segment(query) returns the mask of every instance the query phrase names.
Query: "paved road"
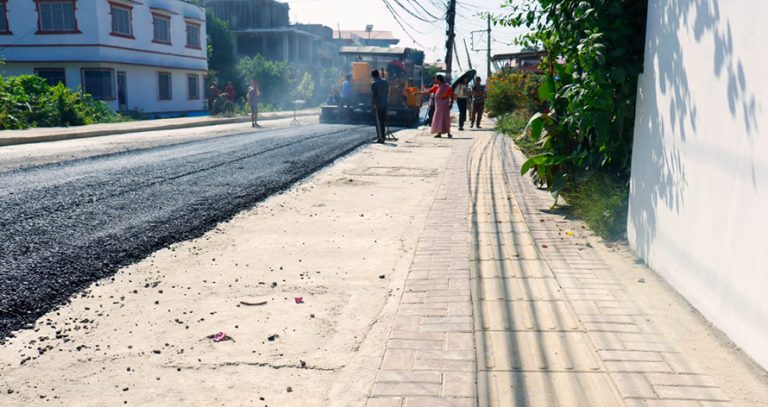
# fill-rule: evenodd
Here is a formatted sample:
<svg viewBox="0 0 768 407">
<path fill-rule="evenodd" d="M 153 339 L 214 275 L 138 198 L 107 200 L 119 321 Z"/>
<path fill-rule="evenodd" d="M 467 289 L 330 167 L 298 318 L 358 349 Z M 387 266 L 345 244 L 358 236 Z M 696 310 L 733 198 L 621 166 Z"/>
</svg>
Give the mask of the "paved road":
<svg viewBox="0 0 768 407">
<path fill-rule="evenodd" d="M 35 320 L 92 282 L 111 275 L 121 267 L 131 264 L 170 244 L 200 236 L 215 225 L 300 180 L 370 140 L 374 136 L 369 127 L 315 125 L 302 127 L 239 134 L 169 146 L 119 153 L 0 173 L 0 342 L 12 332 Z"/>
</svg>

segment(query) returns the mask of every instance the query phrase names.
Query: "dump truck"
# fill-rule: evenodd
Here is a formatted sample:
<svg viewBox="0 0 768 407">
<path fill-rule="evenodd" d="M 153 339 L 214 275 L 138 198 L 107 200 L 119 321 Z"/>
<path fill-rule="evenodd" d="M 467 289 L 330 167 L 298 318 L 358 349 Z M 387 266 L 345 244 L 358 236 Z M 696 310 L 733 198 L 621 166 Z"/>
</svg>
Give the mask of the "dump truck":
<svg viewBox="0 0 768 407">
<path fill-rule="evenodd" d="M 408 48 L 362 47 L 348 47 L 340 48 L 340 53 L 346 63 L 347 71 L 352 73 L 353 95 L 351 106 L 342 106 L 340 101 L 329 101 L 321 107 L 320 122 L 338 124 L 374 124 L 375 118 L 372 113 L 371 100 L 371 72 L 376 69 L 383 73 L 383 77 L 389 84 L 388 125 L 394 127 L 416 127 L 419 123 L 420 113 L 423 102 L 423 96 L 415 94 L 423 84 L 423 72 L 424 52 Z"/>
</svg>

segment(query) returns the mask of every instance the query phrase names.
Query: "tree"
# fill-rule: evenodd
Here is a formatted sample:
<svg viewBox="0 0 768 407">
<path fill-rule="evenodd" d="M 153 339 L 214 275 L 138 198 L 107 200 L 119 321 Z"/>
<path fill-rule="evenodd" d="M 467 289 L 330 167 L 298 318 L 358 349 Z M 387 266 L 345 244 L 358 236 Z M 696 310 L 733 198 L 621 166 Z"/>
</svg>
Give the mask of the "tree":
<svg viewBox="0 0 768 407">
<path fill-rule="evenodd" d="M 207 24 L 208 48 L 209 80 L 217 80 L 222 84 L 231 81 L 236 84 L 238 77 L 236 67 L 236 59 L 234 42 L 231 30 L 227 22 L 214 16 L 209 10 L 206 13 Z"/>
<path fill-rule="evenodd" d="M 309 72 L 305 72 L 301 81 L 297 87 L 294 92 L 294 97 L 303 100 L 307 100 L 314 95 L 315 91 L 315 82 L 312 76 Z"/>
<path fill-rule="evenodd" d="M 254 80 L 258 81 L 262 96 L 262 100 L 266 103 L 277 105 L 287 106 L 292 87 L 292 73 L 290 65 L 286 62 L 278 62 L 270 61 L 261 55 L 257 55 L 251 58 L 247 57 L 242 58 L 237 66 L 240 76 L 247 82 Z"/>
</svg>

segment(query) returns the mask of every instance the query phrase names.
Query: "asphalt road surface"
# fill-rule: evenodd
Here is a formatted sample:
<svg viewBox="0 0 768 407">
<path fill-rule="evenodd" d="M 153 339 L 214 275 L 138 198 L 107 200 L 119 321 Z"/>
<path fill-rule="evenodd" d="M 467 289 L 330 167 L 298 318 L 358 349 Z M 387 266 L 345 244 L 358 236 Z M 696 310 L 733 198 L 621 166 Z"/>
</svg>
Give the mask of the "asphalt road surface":
<svg viewBox="0 0 768 407">
<path fill-rule="evenodd" d="M 131 264 L 168 245 L 200 236 L 214 226 L 302 179 L 371 140 L 375 135 L 371 127 L 314 125 L 239 134 L 180 144 L 106 155 L 0 173 L 0 342 L 15 330 L 25 327 L 94 281 L 114 274 L 119 268 Z"/>
</svg>

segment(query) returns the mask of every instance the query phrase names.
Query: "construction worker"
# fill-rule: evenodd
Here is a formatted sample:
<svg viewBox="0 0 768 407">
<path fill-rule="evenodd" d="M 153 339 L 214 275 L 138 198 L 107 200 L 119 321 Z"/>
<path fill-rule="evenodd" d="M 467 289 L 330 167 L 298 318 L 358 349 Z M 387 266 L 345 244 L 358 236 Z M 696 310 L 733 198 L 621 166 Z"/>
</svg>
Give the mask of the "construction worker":
<svg viewBox="0 0 768 407">
<path fill-rule="evenodd" d="M 373 80 L 371 86 L 371 90 L 372 100 L 371 104 L 377 129 L 377 143 L 384 143 L 386 138 L 386 133 L 387 111 L 389 95 L 389 86 L 386 80 L 382 79 L 379 70 L 373 70 L 371 74 Z"/>
</svg>

